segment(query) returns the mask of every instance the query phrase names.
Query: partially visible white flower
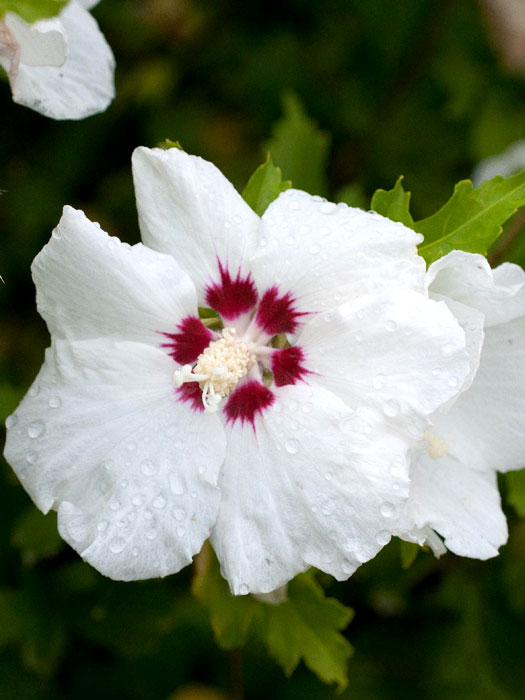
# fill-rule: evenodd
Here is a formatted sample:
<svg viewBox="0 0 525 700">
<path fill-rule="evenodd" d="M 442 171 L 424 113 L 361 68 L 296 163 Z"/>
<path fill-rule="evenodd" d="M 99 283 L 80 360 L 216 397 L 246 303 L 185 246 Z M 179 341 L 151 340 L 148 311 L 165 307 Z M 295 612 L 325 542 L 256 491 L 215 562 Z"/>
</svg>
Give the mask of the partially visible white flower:
<svg viewBox="0 0 525 700">
<path fill-rule="evenodd" d="M 492 271 L 484 256 L 454 251 L 429 266 L 428 281 L 431 298 L 445 300 L 465 330 L 471 359 L 471 372 L 458 397 L 445 412 L 436 412 L 412 463 L 410 494 L 397 534 L 405 539 L 430 544 L 438 554 L 445 549 L 432 530 L 441 535 L 447 548 L 459 555 L 483 559 L 497 555 L 498 549 L 507 540 L 507 525 L 502 511 L 497 483 L 497 472 L 525 467 L 525 273 L 518 265 L 504 263 Z"/>
<path fill-rule="evenodd" d="M 471 176 L 473 184 L 477 187 L 487 180 L 499 175 L 506 177 L 510 176 L 525 168 L 525 140 L 520 140 L 511 144 L 503 151 L 493 156 L 484 159 L 478 163 Z"/>
<path fill-rule="evenodd" d="M 37 380 L 9 420 L 5 455 L 41 510 L 57 509 L 60 534 L 90 563 L 112 578 L 129 580 L 170 574 L 188 563 L 209 536 L 233 593 L 269 593 L 312 565 L 343 580 L 386 545 L 408 493 L 407 450 L 414 443 L 407 426 L 420 422 L 453 396 L 468 371 L 464 334 L 445 304 L 427 299 L 424 263 L 417 253 L 418 234 L 399 223 L 295 190 L 284 192 L 259 219 L 214 165 L 180 151 L 139 148 L 132 159 L 143 244 L 130 247 L 108 236 L 79 212 L 66 206 L 61 222 L 33 265 L 38 307 L 51 332 L 52 342 Z M 213 332 L 199 320 L 198 306 L 214 308 L 223 324 L 222 332 Z M 275 347 L 274 337 L 286 335 L 287 347 Z"/>
<path fill-rule="evenodd" d="M 93 17 L 87 10 L 96 4 L 96 0 L 71 0 L 56 18 L 47 19 L 28 24 L 13 12 L 8 12 L 0 20 L 0 65 L 7 71 L 14 101 L 55 119 L 81 119 L 105 110 L 114 96 L 114 74 L 115 62 L 112 52 Z"/>
</svg>

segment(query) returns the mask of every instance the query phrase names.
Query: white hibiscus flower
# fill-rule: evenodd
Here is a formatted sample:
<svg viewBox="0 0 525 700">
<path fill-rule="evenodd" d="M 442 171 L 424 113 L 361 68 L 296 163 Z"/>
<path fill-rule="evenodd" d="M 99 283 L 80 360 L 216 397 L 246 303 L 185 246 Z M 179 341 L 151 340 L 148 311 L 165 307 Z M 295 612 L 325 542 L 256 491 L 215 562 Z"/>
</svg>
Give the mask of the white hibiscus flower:
<svg viewBox="0 0 525 700">
<path fill-rule="evenodd" d="M 415 251 L 419 234 L 380 216 L 289 189 L 259 218 L 213 165 L 181 151 L 139 148 L 132 159 L 143 244 L 130 247 L 107 235 L 80 212 L 67 207 L 56 231 L 33 265 L 39 309 L 53 336 L 42 370 L 21 405 L 8 421 L 6 457 L 41 510 L 57 509 L 60 533 L 84 558 L 107 576 L 127 580 L 167 575 L 188 564 L 209 536 L 234 594 L 270 592 L 310 565 L 344 579 L 385 545 L 408 492 L 407 450 L 412 443 L 406 425 L 422 419 L 454 395 L 469 369 L 464 334 L 445 304 L 426 298 L 424 264 Z M 198 306 L 215 309 L 223 328 L 215 333 L 199 319 Z M 286 334 L 289 342 L 279 349 L 271 341 Z"/>
<path fill-rule="evenodd" d="M 399 524 L 398 534 L 408 540 L 429 543 L 438 554 L 446 550 L 432 530 L 443 536 L 446 547 L 457 554 L 483 559 L 497 555 L 498 548 L 507 541 L 507 524 L 501 508 L 496 472 L 525 467 L 525 283 L 525 274 L 519 266 L 506 263 L 492 271 L 484 256 L 454 251 L 430 266 L 428 276 L 430 296 L 437 300 L 445 300 L 465 330 L 471 359 L 471 372 L 457 399 L 443 412 L 438 411 L 432 418 L 432 426 L 426 430 L 426 439 L 414 457 L 411 476 L 410 498 Z"/>
<path fill-rule="evenodd" d="M 0 20 L 0 64 L 8 74 L 14 101 L 55 119 L 80 119 L 105 110 L 114 96 L 114 57 L 95 20 L 87 10 L 97 4 L 97 0 L 71 0 L 57 17 L 28 24 L 13 12 L 7 12 Z"/>
</svg>

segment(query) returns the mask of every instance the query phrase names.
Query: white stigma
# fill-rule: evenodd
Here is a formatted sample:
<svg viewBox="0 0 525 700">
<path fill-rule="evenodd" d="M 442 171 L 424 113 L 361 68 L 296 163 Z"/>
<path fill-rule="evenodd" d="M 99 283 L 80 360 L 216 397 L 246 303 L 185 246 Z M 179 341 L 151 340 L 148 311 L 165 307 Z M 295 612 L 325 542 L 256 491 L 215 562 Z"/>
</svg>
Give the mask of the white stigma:
<svg viewBox="0 0 525 700">
<path fill-rule="evenodd" d="M 245 376 L 254 365 L 256 361 L 254 350 L 255 346 L 253 342 L 236 338 L 236 330 L 232 328 L 225 328 L 218 340 L 212 342 L 201 354 L 193 368 L 189 365 L 185 365 L 174 372 L 173 381 L 177 388 L 188 382 L 198 382 L 202 392 L 202 400 L 205 411 L 209 413 L 216 412 L 220 401 L 232 392 L 241 378 Z"/>
<path fill-rule="evenodd" d="M 428 443 L 428 448 L 427 448 L 429 456 L 433 459 L 438 459 L 446 455 L 448 451 L 445 441 L 441 438 L 435 435 L 430 428 L 426 428 L 424 435 L 424 440 Z"/>
</svg>

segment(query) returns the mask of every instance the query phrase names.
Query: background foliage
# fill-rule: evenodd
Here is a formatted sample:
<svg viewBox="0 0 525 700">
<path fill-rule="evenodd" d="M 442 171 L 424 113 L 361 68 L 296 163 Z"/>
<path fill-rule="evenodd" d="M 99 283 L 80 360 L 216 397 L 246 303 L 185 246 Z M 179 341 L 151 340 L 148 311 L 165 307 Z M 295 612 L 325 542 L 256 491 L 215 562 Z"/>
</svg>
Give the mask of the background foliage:
<svg viewBox="0 0 525 700">
<path fill-rule="evenodd" d="M 269 150 L 284 179 L 300 188 L 367 208 L 375 188 L 392 189 L 401 173 L 405 190 L 412 192 L 411 214 L 423 224 L 452 194 L 454 183 L 468 177 L 477 162 L 525 136 L 525 82 L 523 73 L 505 68 L 489 36 L 489 21 L 474 0 L 399 0 L 255 1 L 241 4 L 228 0 L 105 0 L 93 11 L 117 57 L 117 99 L 106 113 L 81 122 L 55 123 L 11 102 L 8 85 L 0 85 L 0 232 L 0 271 L 6 283 L 0 289 L 0 418 L 12 411 L 38 370 L 49 338 L 36 311 L 28 267 L 58 221 L 63 203 L 82 208 L 107 231 L 132 243 L 139 240 L 129 160 L 133 147 L 178 138 L 186 150 L 214 161 L 241 191 Z M 470 700 L 525 699 L 525 520 L 525 487 L 521 472 L 502 482 L 511 529 L 510 543 L 490 562 L 468 561 L 449 554 L 440 559 L 393 542 L 344 584 L 321 575 L 301 577 L 293 585 L 296 604 L 272 611 L 250 597 L 243 600 L 237 629 L 222 629 L 227 641 L 245 633 L 244 681 L 248 698 L 335 698 L 337 687 L 323 685 L 302 662 L 288 679 L 274 659 L 291 671 L 299 661 L 272 631 L 278 617 L 297 631 L 302 604 L 316 607 L 321 588 L 356 612 L 342 639 L 324 636 L 343 666 L 353 647 L 343 700 Z M 213 601 L 223 594 L 220 579 L 194 580 L 192 596 L 190 569 L 165 580 L 122 584 L 109 581 L 79 560 L 58 538 L 54 516 L 41 517 L 4 462 L 0 474 L 0 698 L 27 700 L 108 697 L 118 700 L 221 700 L 240 661 L 236 651 L 218 651 L 209 620 L 221 631 Z M 512 260 L 525 266 L 525 238 L 521 233 L 522 215 L 518 212 L 491 253 L 493 261 Z M 382 201 L 407 217 L 407 202 L 400 183 L 394 196 Z M 329 602 L 336 626 L 344 627 L 352 614 Z M 287 186 L 271 169 L 264 172 L 276 189 Z M 342 684 L 340 667 L 325 671 L 324 677 Z M 257 180 L 247 194 L 259 208 Z M 438 232 L 439 222 L 426 221 L 427 229 Z M 306 652 L 308 668 L 320 663 Z"/>
</svg>

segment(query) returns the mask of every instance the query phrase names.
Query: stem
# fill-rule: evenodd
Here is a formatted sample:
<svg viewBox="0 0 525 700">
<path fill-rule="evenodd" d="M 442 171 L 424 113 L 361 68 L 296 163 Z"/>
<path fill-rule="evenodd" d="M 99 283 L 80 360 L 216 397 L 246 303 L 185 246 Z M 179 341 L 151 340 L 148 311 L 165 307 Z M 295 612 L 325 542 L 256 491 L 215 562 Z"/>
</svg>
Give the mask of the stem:
<svg viewBox="0 0 525 700">
<path fill-rule="evenodd" d="M 230 696 L 231 700 L 244 700 L 243 674 L 242 669 L 242 653 L 240 649 L 235 649 L 227 652 L 230 666 L 231 692 Z"/>
</svg>

